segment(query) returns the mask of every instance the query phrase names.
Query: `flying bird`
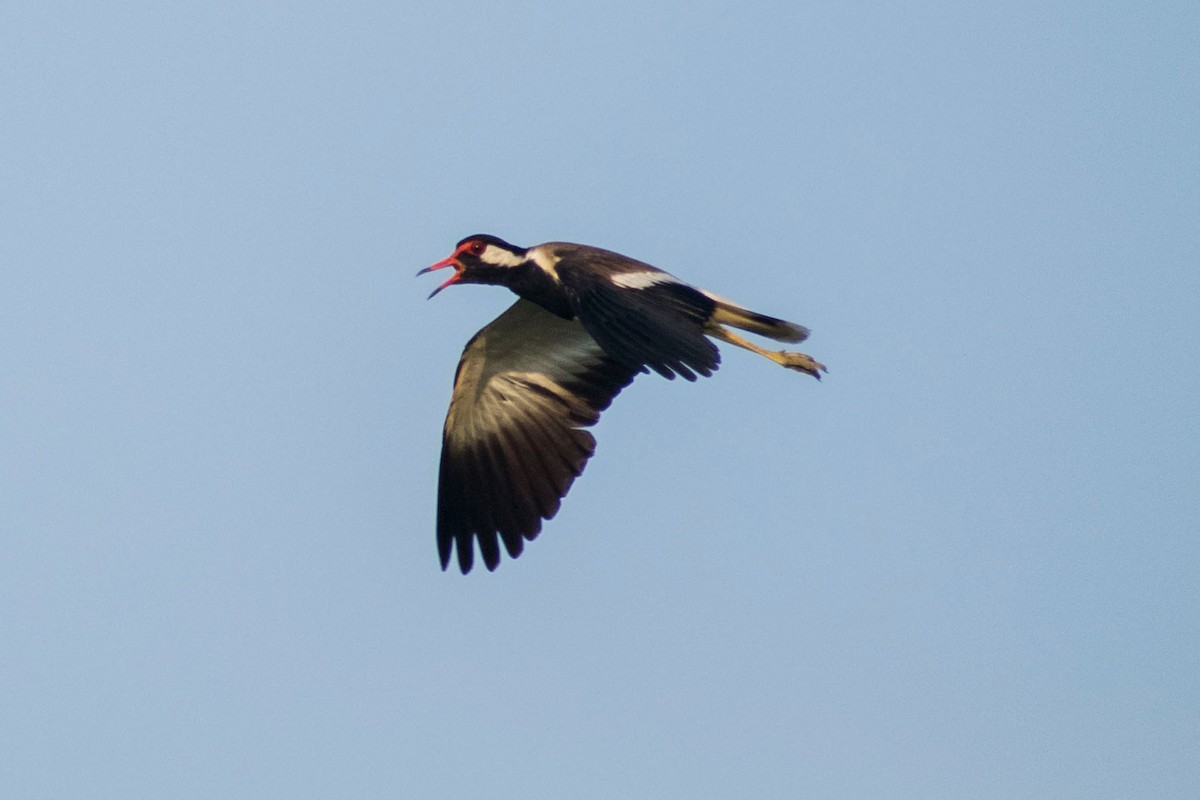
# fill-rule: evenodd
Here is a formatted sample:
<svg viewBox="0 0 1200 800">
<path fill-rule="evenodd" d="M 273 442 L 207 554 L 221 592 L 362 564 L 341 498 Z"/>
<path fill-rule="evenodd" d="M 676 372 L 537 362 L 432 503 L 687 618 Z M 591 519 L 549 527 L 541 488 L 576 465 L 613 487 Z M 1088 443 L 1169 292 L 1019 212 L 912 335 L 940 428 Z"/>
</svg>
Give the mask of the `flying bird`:
<svg viewBox="0 0 1200 800">
<path fill-rule="evenodd" d="M 442 569 L 447 569 L 454 549 L 462 574 L 472 570 L 474 541 L 489 572 L 500 563 L 500 542 L 513 559 L 559 510 L 560 502 L 595 450 L 595 439 L 585 428 L 595 424 L 617 394 L 639 374 L 653 371 L 668 379 L 710 376 L 719 365 L 719 352 L 710 337 L 747 349 L 787 368 L 819 378 L 825 367 L 804 353 L 761 348 L 730 329 L 735 328 L 781 342 L 802 342 L 810 333 L 805 327 L 758 313 L 690 285 L 656 267 L 604 249 L 558 241 L 524 248 L 482 233 L 462 239 L 449 257 L 417 272 L 453 268 L 455 272 L 428 296 L 432 297 L 453 284 L 472 283 L 508 286 L 520 299 L 468 341 L 458 365 L 443 434 L 437 501 L 437 542 Z"/>
</svg>

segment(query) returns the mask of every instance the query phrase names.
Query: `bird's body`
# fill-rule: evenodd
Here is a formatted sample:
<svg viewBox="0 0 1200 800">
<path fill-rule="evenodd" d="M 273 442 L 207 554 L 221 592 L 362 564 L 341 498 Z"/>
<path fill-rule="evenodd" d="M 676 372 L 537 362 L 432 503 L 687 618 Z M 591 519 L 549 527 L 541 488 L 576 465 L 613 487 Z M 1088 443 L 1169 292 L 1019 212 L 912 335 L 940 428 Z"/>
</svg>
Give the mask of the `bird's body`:
<svg viewBox="0 0 1200 800">
<path fill-rule="evenodd" d="M 763 350 L 728 329 L 734 327 L 779 341 L 800 342 L 809 334 L 802 326 L 757 313 L 690 286 L 656 267 L 609 251 L 577 244 L 555 242 L 522 249 L 490 235 L 476 235 L 462 240 L 450 257 L 420 272 L 452 267 L 457 271 L 429 296 L 456 282 L 505 285 L 522 298 L 469 341 L 460 360 L 444 431 L 438 494 L 437 538 L 442 566 L 447 568 L 453 548 L 464 574 L 473 566 L 473 540 L 477 540 L 485 564 L 490 571 L 500 562 L 500 541 L 514 559 L 540 531 L 542 520 L 553 517 L 570 486 L 594 451 L 595 439 L 585 430 L 638 373 L 653 370 L 667 378 L 709 376 L 719 365 L 719 353 L 709 336 L 752 350 L 784 366 L 819 378 L 825 367 L 803 353 Z"/>
</svg>

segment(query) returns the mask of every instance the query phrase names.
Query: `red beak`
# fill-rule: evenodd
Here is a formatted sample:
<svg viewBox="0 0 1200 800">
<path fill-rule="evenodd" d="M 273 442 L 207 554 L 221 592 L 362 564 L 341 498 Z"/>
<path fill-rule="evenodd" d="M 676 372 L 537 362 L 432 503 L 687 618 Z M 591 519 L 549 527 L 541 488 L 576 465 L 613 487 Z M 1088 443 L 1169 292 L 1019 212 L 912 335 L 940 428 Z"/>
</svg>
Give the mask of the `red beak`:
<svg viewBox="0 0 1200 800">
<path fill-rule="evenodd" d="M 435 270 L 451 267 L 455 268 L 455 274 L 441 284 L 426 298 L 430 299 L 447 287 L 459 281 L 462 276 L 464 268 L 461 263 L 457 262 L 456 254 L 421 270 L 417 274 L 418 276 Z"/>
</svg>

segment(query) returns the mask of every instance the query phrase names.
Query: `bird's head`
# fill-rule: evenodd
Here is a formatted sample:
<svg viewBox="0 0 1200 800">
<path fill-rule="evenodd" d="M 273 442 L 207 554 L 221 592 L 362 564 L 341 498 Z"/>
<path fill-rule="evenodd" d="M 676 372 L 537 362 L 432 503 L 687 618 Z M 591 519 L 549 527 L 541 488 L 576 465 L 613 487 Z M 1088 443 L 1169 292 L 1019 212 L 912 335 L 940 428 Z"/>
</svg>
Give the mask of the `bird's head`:
<svg viewBox="0 0 1200 800">
<path fill-rule="evenodd" d="M 451 267 L 455 268 L 455 274 L 438 286 L 428 297 L 432 298 L 444 288 L 456 283 L 505 284 L 508 271 L 527 264 L 527 249 L 515 246 L 491 235 L 478 234 L 462 239 L 449 257 L 419 271 L 419 275 L 435 270 Z"/>
</svg>

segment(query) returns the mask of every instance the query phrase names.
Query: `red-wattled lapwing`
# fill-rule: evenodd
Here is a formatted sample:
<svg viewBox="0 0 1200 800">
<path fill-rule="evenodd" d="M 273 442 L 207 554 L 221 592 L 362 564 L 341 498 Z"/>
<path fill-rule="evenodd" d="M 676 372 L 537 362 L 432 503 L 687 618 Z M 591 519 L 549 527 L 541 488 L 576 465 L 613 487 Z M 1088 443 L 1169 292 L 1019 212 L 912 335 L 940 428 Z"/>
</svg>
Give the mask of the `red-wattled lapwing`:
<svg viewBox="0 0 1200 800">
<path fill-rule="evenodd" d="M 453 547 L 463 574 L 473 567 L 473 538 L 489 571 L 499 565 L 501 540 L 511 558 L 521 555 L 525 540 L 537 537 L 543 519 L 550 519 L 595 448 L 595 438 L 585 430 L 639 372 L 655 371 L 666 378 L 710 376 L 721 360 L 710 336 L 755 352 L 783 366 L 819 378 L 825 367 L 804 353 L 763 349 L 730 330 L 726 325 L 782 342 L 802 342 L 810 331 L 799 325 L 762 315 L 684 283 L 665 271 L 613 252 L 589 246 L 555 242 L 522 249 L 488 234 L 464 238 L 449 257 L 417 273 L 452 267 L 456 272 L 429 295 L 456 283 L 494 284 L 509 287 L 520 299 L 468 341 L 458 366 L 443 436 L 437 507 L 437 541 L 442 568 L 447 568 Z"/>
</svg>

